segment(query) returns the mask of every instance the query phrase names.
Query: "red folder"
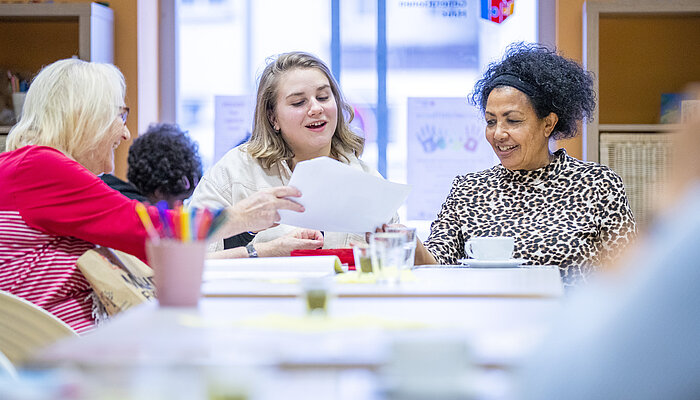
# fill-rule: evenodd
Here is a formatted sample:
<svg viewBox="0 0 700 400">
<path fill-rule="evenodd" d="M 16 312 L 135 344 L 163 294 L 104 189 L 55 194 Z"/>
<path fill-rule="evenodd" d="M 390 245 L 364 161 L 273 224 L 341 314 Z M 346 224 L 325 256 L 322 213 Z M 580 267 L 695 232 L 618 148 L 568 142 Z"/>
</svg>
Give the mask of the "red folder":
<svg viewBox="0 0 700 400">
<path fill-rule="evenodd" d="M 341 249 L 326 249 L 304 250 L 294 250 L 291 252 L 291 256 L 314 256 L 335 255 L 339 257 L 341 264 L 348 264 L 350 270 L 355 270 L 355 263 L 353 254 L 353 250 L 350 248 L 343 248 Z"/>
</svg>

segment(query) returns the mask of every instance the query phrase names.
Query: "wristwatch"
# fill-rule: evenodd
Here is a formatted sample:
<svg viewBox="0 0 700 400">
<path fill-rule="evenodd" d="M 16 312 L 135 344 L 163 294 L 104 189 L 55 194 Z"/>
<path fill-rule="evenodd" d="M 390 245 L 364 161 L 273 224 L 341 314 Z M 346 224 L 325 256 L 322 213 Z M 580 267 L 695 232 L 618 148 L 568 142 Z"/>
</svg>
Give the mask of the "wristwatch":
<svg viewBox="0 0 700 400">
<path fill-rule="evenodd" d="M 252 242 L 249 242 L 245 247 L 247 251 L 249 259 L 250 258 L 257 258 L 258 256 L 258 254 Z"/>
</svg>

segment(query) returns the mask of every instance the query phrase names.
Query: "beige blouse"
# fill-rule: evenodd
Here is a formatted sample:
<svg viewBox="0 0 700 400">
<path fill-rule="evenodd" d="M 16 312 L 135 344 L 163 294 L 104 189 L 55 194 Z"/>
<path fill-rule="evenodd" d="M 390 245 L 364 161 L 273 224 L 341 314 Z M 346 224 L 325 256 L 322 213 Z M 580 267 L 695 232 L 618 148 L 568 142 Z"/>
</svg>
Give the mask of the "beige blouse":
<svg viewBox="0 0 700 400">
<path fill-rule="evenodd" d="M 191 207 L 200 207 L 217 208 L 230 206 L 258 191 L 269 188 L 288 185 L 292 172 L 287 161 L 283 160 L 274 164 L 268 169 L 263 168 L 259 162 L 251 157 L 246 148 L 248 145 L 244 144 L 229 151 L 206 173 L 194 191 L 191 202 Z M 351 247 L 351 243 L 365 243 L 364 235 L 359 234 L 335 232 L 324 232 L 324 249 Z M 287 225 L 280 225 L 263 231 L 256 234 L 253 243 L 267 242 L 278 238 L 298 228 Z M 352 154 L 345 154 L 349 161 L 348 165 L 380 177 L 378 172 Z M 208 251 L 216 251 L 223 250 L 223 240 L 211 244 Z M 396 217 L 389 223 L 399 221 Z"/>
</svg>

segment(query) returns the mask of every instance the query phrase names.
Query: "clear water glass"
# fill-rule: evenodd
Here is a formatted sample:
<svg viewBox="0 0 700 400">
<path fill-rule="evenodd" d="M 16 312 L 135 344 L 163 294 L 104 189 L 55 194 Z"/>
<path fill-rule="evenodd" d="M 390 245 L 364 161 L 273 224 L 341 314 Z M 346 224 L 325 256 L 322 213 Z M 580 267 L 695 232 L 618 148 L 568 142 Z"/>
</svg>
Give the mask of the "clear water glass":
<svg viewBox="0 0 700 400">
<path fill-rule="evenodd" d="M 394 232 L 379 232 L 370 234 L 370 250 L 373 268 L 378 276 L 379 281 L 384 283 L 395 284 L 399 282 L 402 269 L 405 257 L 405 249 L 406 235 Z"/>
<path fill-rule="evenodd" d="M 401 269 L 410 270 L 414 267 L 415 255 L 416 246 L 417 240 L 416 228 L 412 228 L 403 226 L 390 226 L 385 229 L 385 232 L 394 233 L 399 233 L 406 236 L 406 241 L 404 245 L 405 253 L 404 261 Z"/>
</svg>

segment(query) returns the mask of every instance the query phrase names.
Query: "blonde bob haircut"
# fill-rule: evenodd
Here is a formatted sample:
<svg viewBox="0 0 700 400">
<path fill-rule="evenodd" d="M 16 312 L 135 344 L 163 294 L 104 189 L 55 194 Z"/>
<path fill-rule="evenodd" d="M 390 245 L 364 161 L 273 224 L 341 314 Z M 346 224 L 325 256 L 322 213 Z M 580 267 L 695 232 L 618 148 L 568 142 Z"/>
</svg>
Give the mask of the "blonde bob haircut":
<svg viewBox="0 0 700 400">
<path fill-rule="evenodd" d="M 350 152 L 358 157 L 362 154 L 364 146 L 364 139 L 351 131 L 349 125 L 354 117 L 353 109 L 345 100 L 339 88 L 328 67 L 318 58 L 313 55 L 303 52 L 291 52 L 282 54 L 269 60 L 259 79 L 253 129 L 247 149 L 251 156 L 267 169 L 281 160 L 294 158 L 294 154 L 279 133 L 275 131 L 270 118 L 275 115 L 279 81 L 286 72 L 297 69 L 319 69 L 327 78 L 337 106 L 337 125 L 331 143 L 331 157 L 342 162 L 350 162 L 345 153 Z"/>
<path fill-rule="evenodd" d="M 27 93 L 21 117 L 18 122 L 11 130 L 7 139 L 7 150 L 14 150 L 27 145 L 40 145 L 55 148 L 75 160 L 84 159 L 97 150 L 98 144 L 108 133 L 110 127 L 119 113 L 119 107 L 123 106 L 126 88 L 124 78 L 120 71 L 112 64 L 88 62 L 77 59 L 63 59 L 55 62 L 43 68 L 33 80 Z"/>
</svg>

